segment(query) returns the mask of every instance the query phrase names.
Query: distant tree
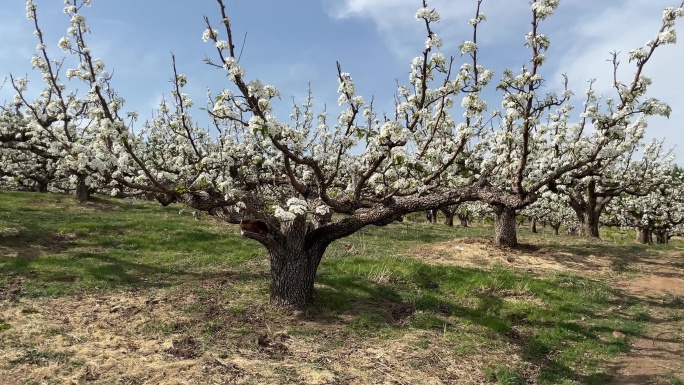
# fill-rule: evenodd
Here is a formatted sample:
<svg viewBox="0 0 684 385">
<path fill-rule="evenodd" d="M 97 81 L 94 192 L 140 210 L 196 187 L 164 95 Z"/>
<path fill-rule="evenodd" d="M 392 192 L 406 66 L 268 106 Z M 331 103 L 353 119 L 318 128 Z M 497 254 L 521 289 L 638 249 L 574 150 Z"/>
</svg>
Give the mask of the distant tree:
<svg viewBox="0 0 684 385">
<path fill-rule="evenodd" d="M 615 198 L 607 208 L 607 215 L 612 224 L 636 229 L 636 243 L 653 243 L 653 238 L 655 234 L 657 244 L 668 243 L 672 232 L 684 223 L 684 177 L 677 166 L 672 164 L 673 158 L 669 158 L 666 162 L 660 164 L 658 168 L 659 182 L 647 195 L 635 195 L 623 194 Z"/>
<path fill-rule="evenodd" d="M 559 235 L 559 231 L 562 226 L 574 233 L 578 226 L 576 216 L 569 204 L 569 199 L 564 195 L 555 194 L 545 188 L 541 193 L 539 199 L 531 205 L 522 210 L 521 214 L 533 220 L 548 223 L 553 231 L 554 235 Z"/>
<path fill-rule="evenodd" d="M 614 199 L 621 196 L 646 196 L 659 187 L 670 169 L 667 165 L 669 154 L 662 149 L 662 144 L 657 142 L 647 144 L 639 142 L 633 144 L 628 152 L 618 153 L 611 157 L 607 157 L 569 174 L 558 180 L 551 183 L 553 191 L 567 196 L 570 206 L 575 212 L 579 224 L 580 236 L 599 238 L 599 224 L 602 213 L 610 202 Z M 637 150 L 644 151 L 641 159 L 635 159 Z"/>
</svg>

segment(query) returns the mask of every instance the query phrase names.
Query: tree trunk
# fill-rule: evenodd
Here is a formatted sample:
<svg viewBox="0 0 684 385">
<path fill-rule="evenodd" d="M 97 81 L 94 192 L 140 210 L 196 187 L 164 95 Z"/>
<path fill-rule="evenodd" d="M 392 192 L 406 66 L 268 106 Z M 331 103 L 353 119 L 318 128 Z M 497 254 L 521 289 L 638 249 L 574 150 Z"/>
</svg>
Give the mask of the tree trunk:
<svg viewBox="0 0 684 385">
<path fill-rule="evenodd" d="M 454 214 L 452 213 L 443 211 L 443 213 L 445 216 L 445 225 L 448 226 L 453 227 L 454 225 Z"/>
<path fill-rule="evenodd" d="M 529 230 L 533 233 L 537 233 L 536 220 L 536 218 L 531 218 Z"/>
<path fill-rule="evenodd" d="M 46 182 L 36 182 L 36 188 L 37 192 L 42 193 L 47 193 L 48 191 L 48 183 Z"/>
<path fill-rule="evenodd" d="M 269 254 L 271 275 L 270 298 L 270 303 L 279 307 L 296 308 L 301 308 L 313 301 L 314 291 L 314 281 L 319 264 L 330 240 L 319 234 L 314 236 L 304 220 L 301 216 L 294 221 L 279 223 L 279 229 L 275 229 L 275 223 L 270 225 L 263 221 L 243 219 L 240 224 L 241 234 L 261 242 L 267 249 Z"/>
<path fill-rule="evenodd" d="M 656 229 L 658 230 L 653 230 L 652 233 L 656 235 L 656 243 L 659 244 L 668 244 L 669 242 L 669 233 L 668 229 Z"/>
<path fill-rule="evenodd" d="M 600 214 L 595 212 L 595 210 L 591 207 L 587 207 L 580 213 L 578 213 L 578 219 L 580 223 L 580 235 L 584 237 L 595 238 L 599 238 L 599 220 Z"/>
<path fill-rule="evenodd" d="M 495 222 L 494 220 L 495 235 L 495 242 L 498 246 L 507 247 L 514 247 L 517 245 L 516 218 L 515 210 L 502 205 L 494 206 Z"/>
<path fill-rule="evenodd" d="M 270 303 L 277 306 L 286 307 L 302 308 L 313 300 L 314 288 L 314 282 L 318 266 L 326 247 L 307 249 L 295 249 L 278 247 L 269 251 L 271 274 Z"/>
<path fill-rule="evenodd" d="M 596 191 L 597 190 L 596 181 L 592 180 L 585 186 L 578 186 L 567 195 L 570 200 L 570 206 L 576 214 L 579 224 L 579 234 L 584 237 L 599 238 L 599 221 L 601 214 L 606 206 L 610 203 L 614 196 L 610 195 L 604 195 L 600 196 Z"/>
<path fill-rule="evenodd" d="M 430 210 L 431 216 L 430 214 L 431 219 L 431 223 L 432 223 L 436 224 L 437 222 L 438 213 L 438 209 L 432 209 L 434 210 Z"/>
<path fill-rule="evenodd" d="M 551 224 L 551 226 L 553 230 L 553 234 L 556 236 L 560 235 L 559 234 L 559 230 L 561 225 L 560 223 L 556 224 Z"/>
<path fill-rule="evenodd" d="M 469 224 L 468 217 L 467 215 L 461 215 L 463 216 L 459 216 L 460 226 L 463 227 L 468 227 Z"/>
<path fill-rule="evenodd" d="M 650 229 L 647 227 L 637 227 L 636 230 L 636 242 L 640 244 L 645 244 L 649 243 L 650 235 Z"/>
<path fill-rule="evenodd" d="M 88 201 L 90 198 L 90 190 L 86 183 L 85 182 L 85 177 L 83 177 L 79 176 L 76 187 L 76 196 L 79 202 L 83 203 Z"/>
</svg>

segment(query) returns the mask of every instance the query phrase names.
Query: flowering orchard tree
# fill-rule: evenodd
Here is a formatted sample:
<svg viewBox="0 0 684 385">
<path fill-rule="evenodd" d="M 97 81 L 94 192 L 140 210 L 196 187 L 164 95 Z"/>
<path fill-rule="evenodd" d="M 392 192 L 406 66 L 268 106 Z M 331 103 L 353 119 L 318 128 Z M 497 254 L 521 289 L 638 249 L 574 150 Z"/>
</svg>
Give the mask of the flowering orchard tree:
<svg viewBox="0 0 684 385">
<path fill-rule="evenodd" d="M 570 208 L 569 199 L 566 195 L 555 194 L 547 189 L 540 191 L 539 199 L 532 204 L 524 208 L 520 213 L 533 221 L 535 220 L 548 223 L 553 230 L 554 235 L 559 235 L 559 231 L 561 226 L 572 232 L 576 230 L 578 225 L 574 211 Z"/>
<path fill-rule="evenodd" d="M 315 275 L 323 254 L 330 243 L 369 225 L 386 225 L 404 214 L 478 200 L 498 207 L 497 238 L 502 245 L 515 245 L 515 210 L 534 202 L 538 189 L 556 179 L 601 158 L 604 151 L 621 151 L 614 141 L 629 126 L 632 115 L 655 113 L 665 108 L 655 100 L 638 101 L 646 86 L 641 76 L 622 94 L 625 101 L 619 112 L 595 115 L 607 122 L 597 130 L 592 148 L 561 143 L 572 135 L 583 136 L 578 127 L 568 124 L 570 91 L 537 99 L 537 91 L 543 82 L 537 70 L 542 65 L 549 40 L 537 32 L 540 21 L 548 17 L 559 3 L 555 0 L 532 1 L 533 29 L 526 41 L 532 52 L 531 67 L 518 75 L 506 70 L 498 88 L 503 94 L 504 112 L 487 113 L 487 105 L 479 96 L 495 75 L 478 63 L 477 28 L 485 19 L 478 0 L 472 25 L 472 39 L 461 44 L 461 53 L 468 60 L 459 66 L 441 51 L 442 41 L 435 32 L 441 16 L 424 1 L 415 16 L 425 29 L 426 40 L 419 56 L 411 62 L 408 81 L 397 89 L 394 113 L 380 116 L 369 102 L 358 94 L 351 75 L 337 65 L 339 115 L 315 109 L 312 93 L 302 104 L 294 104 L 292 114 L 285 121 L 274 116 L 272 103 L 281 93 L 274 87 L 249 78 L 238 62 L 231 23 L 223 0 L 217 0 L 220 10 L 220 28 L 215 28 L 208 17 L 202 38 L 216 49 L 214 57 L 205 60 L 229 81 L 223 89 L 209 91 L 206 109 L 213 124 L 209 129 L 196 126 L 190 113 L 194 101 L 182 90 L 190 80 L 173 66 L 173 88 L 169 98 L 139 132 L 133 132 L 120 113 L 123 101 L 110 87 L 110 79 L 101 61 L 94 59 L 85 41 L 88 29 L 79 9 L 90 1 L 67 0 L 65 9 L 71 24 L 60 46 L 78 59 L 78 67 L 67 73 L 88 85 L 85 108 L 91 144 L 87 151 L 89 162 L 108 183 L 153 194 L 162 203 L 183 202 L 196 209 L 233 221 L 240 219 L 242 234 L 263 244 L 269 252 L 272 279 L 270 298 L 275 305 L 303 306 L 312 300 Z M 682 8 L 667 12 L 665 31 L 671 31 L 673 18 L 684 15 Z M 541 119 L 554 106 L 559 111 Z M 492 131 L 490 122 L 499 122 Z M 547 140 L 556 146 L 544 146 Z"/>
<path fill-rule="evenodd" d="M 647 115 L 669 115 L 670 107 L 654 98 L 646 98 L 647 87 L 652 81 L 641 73 L 657 47 L 675 42 L 674 20 L 684 14 L 683 8 L 669 8 L 664 11 L 661 27 L 656 37 L 643 48 L 632 50 L 629 56 L 635 63 L 635 77 L 627 85 L 617 78 L 617 55 L 614 55 L 615 71 L 614 87 L 617 93 L 617 99 L 607 99 L 604 106 L 591 87 L 587 92 L 579 122 L 573 123 L 571 97 L 573 93 L 567 89 L 567 78 L 561 95 L 541 92 L 546 83 L 541 74 L 541 68 L 546 60 L 545 54 L 550 43 L 547 37 L 539 32 L 541 22 L 548 18 L 558 5 L 558 1 L 532 2 L 532 30 L 526 37 L 526 45 L 531 51 L 530 62 L 516 75 L 513 71 L 505 70 L 497 88 L 503 95 L 502 110 L 493 112 L 494 120 L 477 146 L 480 150 L 479 176 L 504 193 L 490 195 L 485 201 L 493 206 L 495 217 L 495 243 L 504 246 L 515 246 L 517 242 L 515 221 L 516 211 L 534 202 L 540 190 L 557 180 L 584 170 L 591 170 L 632 149 L 643 136 Z M 472 108 L 465 113 L 472 113 Z"/>
<path fill-rule="evenodd" d="M 623 227 L 629 227 L 636 229 L 636 243 L 653 243 L 652 236 L 656 235 L 656 243 L 668 243 L 672 231 L 684 223 L 684 176 L 678 167 L 669 162 L 659 167 L 659 184 L 646 195 L 636 195 L 624 194 L 614 199 L 606 210 L 609 223 Z"/>
<path fill-rule="evenodd" d="M 552 190 L 568 197 L 570 206 L 576 214 L 580 227 L 580 236 L 599 238 L 599 225 L 602 213 L 610 202 L 617 197 L 626 195 L 641 196 L 648 195 L 660 186 L 666 180 L 671 169 L 673 160 L 668 152 L 663 151 L 661 142 L 654 142 L 647 144 L 638 142 L 628 152 L 615 154 L 611 157 L 604 158 L 551 183 Z M 643 156 L 639 159 L 635 159 L 637 150 L 643 150 Z"/>
<path fill-rule="evenodd" d="M 51 177 L 59 176 L 62 187 L 74 189 L 78 200 L 83 201 L 88 200 L 92 189 L 105 183 L 107 174 L 97 158 L 93 145 L 99 138 L 95 120 L 89 115 L 95 102 L 95 95 L 92 91 L 81 97 L 74 91 L 68 90 L 63 78 L 79 77 L 85 80 L 88 74 L 97 73 L 100 78 L 88 79 L 89 85 L 109 80 L 110 75 L 103 71 L 104 65 L 99 59 L 90 63 L 91 68 L 86 68 L 81 65 L 77 68 L 64 71 L 65 59 L 52 59 L 48 51 L 43 33 L 39 26 L 36 3 L 27 1 L 27 16 L 33 23 L 36 29 L 35 34 L 38 40 L 37 52 L 31 60 L 32 66 L 40 72 L 45 87 L 33 101 L 27 96 L 28 82 L 26 78 L 10 76 L 11 84 L 16 92 L 15 97 L 10 105 L 22 119 L 22 124 L 4 127 L 3 132 L 11 140 L 2 140 L 2 146 L 21 151 L 25 159 L 33 160 L 27 167 L 46 166 L 41 171 L 45 177 L 38 180 L 39 188 L 44 189 L 45 184 L 58 180 Z M 58 43 L 61 49 L 72 54 L 81 55 L 81 44 L 73 48 L 70 38 L 78 42 L 88 30 L 81 16 L 73 12 L 70 28 L 67 33 L 69 37 L 62 38 Z M 110 108 L 117 110 L 121 107 L 113 100 Z M 39 179 L 38 174 L 32 174 L 30 178 Z"/>
<path fill-rule="evenodd" d="M 30 190 L 42 192 L 47 192 L 49 183 L 56 179 L 57 168 L 55 165 L 56 159 L 47 153 L 47 148 L 43 147 L 41 143 L 33 142 L 27 132 L 27 123 L 21 115 L 11 109 L 5 108 L 0 111 L 0 158 L 0 185 L 4 188 L 23 190 Z"/>
</svg>

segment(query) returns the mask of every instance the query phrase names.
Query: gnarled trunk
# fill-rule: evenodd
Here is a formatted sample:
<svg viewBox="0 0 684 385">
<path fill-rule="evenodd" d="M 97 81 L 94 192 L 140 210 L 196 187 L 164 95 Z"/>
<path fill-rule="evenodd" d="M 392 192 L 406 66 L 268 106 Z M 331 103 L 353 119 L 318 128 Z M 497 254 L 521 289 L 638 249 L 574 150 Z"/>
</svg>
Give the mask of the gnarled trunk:
<svg viewBox="0 0 684 385">
<path fill-rule="evenodd" d="M 293 308 L 302 308 L 313 300 L 314 294 L 314 285 L 317 269 L 330 240 L 320 235 L 314 236 L 302 217 L 293 221 L 280 223 L 280 228 L 276 230 L 274 222 L 270 225 L 265 222 L 256 220 L 242 220 L 240 226 L 242 234 L 258 241 L 266 247 L 269 254 L 271 275 L 270 296 L 270 303 L 277 306 Z"/>
<path fill-rule="evenodd" d="M 509 247 L 514 247 L 517 245 L 516 218 L 515 210 L 502 205 L 496 205 L 494 208 L 495 219 L 494 223 L 495 235 L 495 242 L 498 246 Z"/>
<path fill-rule="evenodd" d="M 584 237 L 599 238 L 599 220 L 604 208 L 615 196 L 600 196 L 596 191 L 596 182 L 591 180 L 586 187 L 586 191 L 582 190 L 577 190 L 569 194 L 570 201 L 570 205 L 575 212 L 579 223 L 579 234 Z"/>
</svg>

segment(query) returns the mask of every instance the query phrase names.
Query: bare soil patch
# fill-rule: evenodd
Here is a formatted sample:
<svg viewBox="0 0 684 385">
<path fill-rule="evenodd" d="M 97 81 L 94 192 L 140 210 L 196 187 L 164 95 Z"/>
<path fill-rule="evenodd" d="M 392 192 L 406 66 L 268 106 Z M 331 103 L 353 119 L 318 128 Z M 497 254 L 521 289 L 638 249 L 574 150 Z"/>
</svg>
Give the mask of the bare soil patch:
<svg viewBox="0 0 684 385">
<path fill-rule="evenodd" d="M 498 264 L 509 268 L 547 275 L 550 272 L 565 272 L 578 274 L 599 275 L 611 274 L 614 270 L 612 259 L 604 256 L 589 255 L 585 256 L 544 247 L 524 244 L 514 249 L 504 249 L 496 247 L 484 238 L 464 238 L 452 241 L 427 246 L 418 250 L 413 250 L 412 254 L 419 256 L 426 262 L 438 264 L 444 264 L 469 267 L 489 268 Z"/>
<path fill-rule="evenodd" d="M 650 311 L 650 326 L 645 335 L 632 341 L 632 350 L 626 355 L 613 363 L 616 373 L 615 384 L 637 385 L 644 384 L 673 384 L 673 378 L 684 379 L 684 270 L 678 264 L 676 259 L 670 256 L 653 263 L 658 266 L 648 273 L 631 280 L 616 280 L 615 286 L 639 298 Z"/>
</svg>

